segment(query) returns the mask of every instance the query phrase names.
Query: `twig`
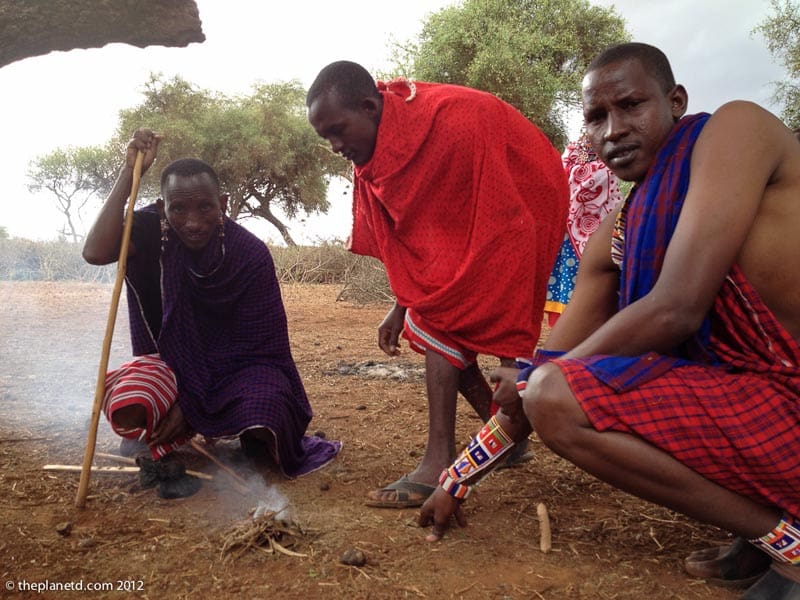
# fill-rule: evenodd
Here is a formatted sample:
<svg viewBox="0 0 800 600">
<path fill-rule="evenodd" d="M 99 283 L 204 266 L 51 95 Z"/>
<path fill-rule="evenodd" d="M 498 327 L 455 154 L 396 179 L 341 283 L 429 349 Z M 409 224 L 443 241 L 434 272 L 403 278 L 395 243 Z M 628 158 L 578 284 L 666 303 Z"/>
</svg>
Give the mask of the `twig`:
<svg viewBox="0 0 800 600">
<path fill-rule="evenodd" d="M 545 553 L 549 552 L 552 547 L 552 541 L 549 517 L 546 507 L 542 502 L 537 505 L 537 513 L 540 523 L 540 550 Z"/>
<path fill-rule="evenodd" d="M 94 453 L 96 457 L 104 458 L 126 464 L 138 466 L 135 459 L 118 455 L 98 452 Z M 213 480 L 213 476 L 197 471 L 186 469 L 186 474 L 202 479 Z"/>
<path fill-rule="evenodd" d="M 29 437 L 27 438 L 6 438 L 0 439 L 0 443 L 14 443 L 19 442 L 34 441 L 47 440 L 47 437 Z"/>
<path fill-rule="evenodd" d="M 118 462 L 131 465 L 136 465 L 135 459 L 128 457 L 118 455 L 99 452 L 95 452 L 95 457 L 104 458 L 112 460 Z"/>
<path fill-rule="evenodd" d="M 214 463 L 218 467 L 232 477 L 237 485 L 235 487 L 238 491 L 244 495 L 250 494 L 250 489 L 246 481 L 229 467 L 220 461 L 205 449 L 195 440 L 191 439 L 189 442 L 192 447 Z"/>
<path fill-rule="evenodd" d="M 134 467 L 120 466 L 101 466 L 91 465 L 91 472 L 110 474 L 117 473 L 138 473 L 140 470 L 138 466 Z M 82 466 L 72 465 L 50 464 L 42 467 L 43 470 L 50 471 L 81 472 Z M 212 480 L 213 476 L 201 472 L 188 470 L 187 469 L 186 474 L 205 480 Z"/>
<path fill-rule="evenodd" d="M 475 586 L 477 582 L 474 582 L 469 585 L 456 591 L 455 594 L 457 596 L 462 594 L 469 590 Z"/>
</svg>

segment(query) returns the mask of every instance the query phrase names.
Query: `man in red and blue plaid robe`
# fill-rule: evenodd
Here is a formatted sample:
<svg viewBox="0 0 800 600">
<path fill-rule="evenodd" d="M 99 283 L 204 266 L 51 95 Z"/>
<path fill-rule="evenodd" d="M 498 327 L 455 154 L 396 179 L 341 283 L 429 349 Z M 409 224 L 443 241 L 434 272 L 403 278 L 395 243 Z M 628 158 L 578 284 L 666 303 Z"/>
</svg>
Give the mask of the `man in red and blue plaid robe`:
<svg viewBox="0 0 800 600">
<path fill-rule="evenodd" d="M 533 428 L 549 448 L 601 479 L 638 496 L 736 534 L 772 559 L 772 567 L 743 598 L 800 598 L 800 453 L 796 452 L 800 422 L 800 271 L 786 262 L 800 251 L 800 147 L 789 129 L 764 109 L 747 102 L 730 102 L 712 114 L 685 115 L 688 98 L 684 87 L 676 85 L 667 59 L 657 48 L 643 44 L 624 44 L 605 51 L 590 65 L 583 83 L 584 118 L 593 148 L 619 178 L 637 183 L 623 206 L 604 222 L 586 246 L 573 299 L 546 342 L 548 353 L 522 374 L 521 400 L 509 372 L 497 373 L 502 382 L 495 399 L 502 407 L 497 420 L 510 439 L 523 439 Z M 450 515 L 459 511 L 457 494 L 475 480 L 457 481 L 451 469 L 447 485 L 436 492 L 422 510 L 421 524 L 434 524 L 431 540 L 443 536 Z"/>
</svg>

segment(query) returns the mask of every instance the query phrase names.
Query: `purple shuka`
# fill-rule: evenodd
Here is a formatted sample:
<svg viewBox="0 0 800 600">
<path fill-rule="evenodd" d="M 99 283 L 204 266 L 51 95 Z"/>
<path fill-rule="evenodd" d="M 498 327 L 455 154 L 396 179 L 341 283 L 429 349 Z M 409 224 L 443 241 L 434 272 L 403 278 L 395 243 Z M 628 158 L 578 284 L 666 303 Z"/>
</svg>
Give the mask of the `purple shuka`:
<svg viewBox="0 0 800 600">
<path fill-rule="evenodd" d="M 303 435 L 313 415 L 306 394 L 291 354 L 286 317 L 271 255 L 263 242 L 231 220 L 224 219 L 224 238 L 213 239 L 199 255 L 193 255 L 177 239 L 173 231 L 161 250 L 159 219 L 154 204 L 136 212 L 132 237 L 137 253 L 128 262 L 126 278 L 133 354 L 157 353 L 175 371 L 178 383 L 178 401 L 187 422 L 196 431 L 210 438 L 235 436 L 250 428 L 266 427 L 275 435 L 279 465 L 286 476 L 295 477 L 314 471 L 331 461 L 341 449 L 341 443 Z"/>
</svg>

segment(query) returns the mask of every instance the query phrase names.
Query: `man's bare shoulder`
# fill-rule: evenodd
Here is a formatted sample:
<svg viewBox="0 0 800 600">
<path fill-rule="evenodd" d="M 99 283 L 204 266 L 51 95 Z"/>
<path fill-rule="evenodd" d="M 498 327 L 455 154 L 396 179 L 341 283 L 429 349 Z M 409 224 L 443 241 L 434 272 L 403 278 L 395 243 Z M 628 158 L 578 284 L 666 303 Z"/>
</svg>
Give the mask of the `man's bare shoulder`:
<svg viewBox="0 0 800 600">
<path fill-rule="evenodd" d="M 743 177 L 750 186 L 759 181 L 757 192 L 760 196 L 751 226 L 736 261 L 769 308 L 795 338 L 800 340 L 800 271 L 786 268 L 792 258 L 800 253 L 800 238 L 796 233 L 800 227 L 800 145 L 792 131 L 775 116 L 753 102 L 737 101 L 722 105 L 707 123 L 714 126 L 709 132 L 714 146 L 728 142 L 738 149 L 737 157 L 728 160 L 731 178 Z"/>
</svg>

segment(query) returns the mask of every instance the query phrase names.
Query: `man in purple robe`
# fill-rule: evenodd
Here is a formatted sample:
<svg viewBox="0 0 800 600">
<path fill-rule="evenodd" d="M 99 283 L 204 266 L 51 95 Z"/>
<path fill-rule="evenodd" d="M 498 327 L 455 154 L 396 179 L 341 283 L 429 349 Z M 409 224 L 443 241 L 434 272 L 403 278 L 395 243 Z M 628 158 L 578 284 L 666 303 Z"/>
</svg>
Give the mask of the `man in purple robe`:
<svg viewBox="0 0 800 600">
<path fill-rule="evenodd" d="M 176 160 L 165 168 L 161 177 L 161 196 L 156 203 L 135 212 L 126 271 L 130 326 L 134 359 L 108 375 L 103 409 L 113 429 L 128 440 L 145 441 L 154 459 L 159 459 L 197 432 L 208 438 L 239 437 L 246 454 L 272 459 L 286 476 L 296 477 L 319 469 L 335 457 L 342 444 L 303 434 L 313 415 L 290 349 L 286 317 L 271 256 L 265 244 L 224 215 L 228 198 L 219 191 L 219 180 L 212 167 L 195 158 Z M 149 128 L 136 130 L 117 180 L 86 239 L 82 255 L 90 264 L 108 264 L 118 259 L 124 226 L 123 211 L 131 189 L 136 152 L 144 152 L 142 174 L 151 166 L 157 154 L 159 139 Z"/>
</svg>

